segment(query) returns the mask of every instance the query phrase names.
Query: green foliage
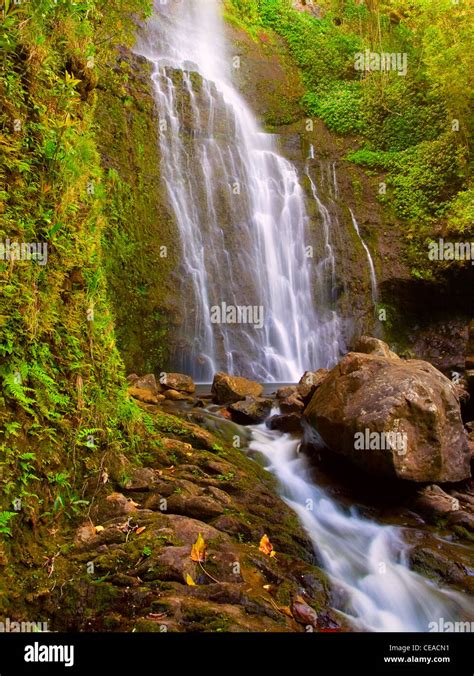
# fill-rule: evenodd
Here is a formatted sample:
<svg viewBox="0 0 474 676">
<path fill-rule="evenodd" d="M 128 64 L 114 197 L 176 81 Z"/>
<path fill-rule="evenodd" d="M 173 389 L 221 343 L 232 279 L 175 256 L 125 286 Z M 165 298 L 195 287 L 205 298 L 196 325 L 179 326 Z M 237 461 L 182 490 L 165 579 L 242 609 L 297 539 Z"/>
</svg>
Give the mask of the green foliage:
<svg viewBox="0 0 474 676">
<path fill-rule="evenodd" d="M 441 230 L 450 237 L 473 235 L 472 218 L 472 190 L 470 186 L 468 157 L 472 128 L 473 89 L 472 85 L 474 29 L 466 3 L 454 3 L 450 0 L 369 0 L 363 3 L 356 0 L 321 0 L 313 13 L 296 10 L 291 0 L 253 0 L 249 3 L 227 0 L 228 9 L 253 31 L 255 26 L 274 31 L 286 40 L 289 50 L 302 73 L 306 91 L 302 101 L 306 113 L 319 117 L 336 133 L 355 136 L 360 147 L 347 158 L 374 172 L 383 171 L 388 193 L 379 198 L 406 222 L 414 256 L 418 256 L 417 246 L 424 249 L 427 232 Z M 407 54 L 408 69 L 404 77 L 393 71 L 358 71 L 355 67 L 355 54 L 366 51 Z M 422 276 L 431 276 L 428 268 Z"/>
<path fill-rule="evenodd" d="M 16 512 L 2 511 L 0 514 L 0 535 L 5 535 L 11 537 L 12 533 L 11 532 L 11 528 L 9 524 L 13 517 L 19 514 Z"/>
<path fill-rule="evenodd" d="M 39 507 L 74 516 L 86 503 L 80 496 L 83 483 L 98 472 L 106 448 L 136 447 L 139 422 L 124 415 L 128 405 L 122 362 L 115 345 L 114 328 L 106 288 L 102 242 L 106 225 L 106 211 L 101 162 L 97 148 L 95 122 L 96 89 L 118 44 L 132 44 L 136 18 L 144 18 L 151 10 L 150 0 L 82 0 L 79 4 L 68 0 L 37 0 L 20 4 L 6 3 L 0 30 L 0 240 L 47 244 L 47 262 L 0 260 L 1 295 L 0 300 L 0 456 L 1 478 L 0 507 L 6 508 L 9 499 L 22 499 L 22 517 L 38 515 Z M 0 532 L 8 535 L 9 512 L 3 511 Z M 87 443 L 88 435 L 97 433 L 93 447 Z"/>
<path fill-rule="evenodd" d="M 336 82 L 334 85 L 318 95 L 312 92 L 308 93 L 303 97 L 303 101 L 309 114 L 322 118 L 330 129 L 339 134 L 347 134 L 356 133 L 360 131 L 362 127 L 360 107 L 361 107 L 360 87 L 359 83 L 353 82 Z"/>
</svg>

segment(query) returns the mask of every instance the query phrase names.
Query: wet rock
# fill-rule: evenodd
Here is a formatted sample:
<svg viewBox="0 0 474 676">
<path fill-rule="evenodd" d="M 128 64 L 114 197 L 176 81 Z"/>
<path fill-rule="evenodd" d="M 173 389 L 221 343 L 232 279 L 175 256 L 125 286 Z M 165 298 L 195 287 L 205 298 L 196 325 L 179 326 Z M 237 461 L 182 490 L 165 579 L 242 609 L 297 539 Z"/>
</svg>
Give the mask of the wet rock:
<svg viewBox="0 0 474 676">
<path fill-rule="evenodd" d="M 161 388 L 157 382 L 154 374 L 148 374 L 141 377 L 134 381 L 133 384 L 135 388 L 150 390 L 152 393 L 157 394 L 161 392 Z"/>
<path fill-rule="evenodd" d="M 330 451 L 343 455 L 360 468 L 372 474 L 420 482 L 454 482 L 470 477 L 470 451 L 467 438 L 462 424 L 459 403 L 450 380 L 427 362 L 416 360 L 401 360 L 373 354 L 348 353 L 330 373 L 315 393 L 305 411 L 305 416 L 322 437 Z M 375 433 L 375 443 L 367 444 L 367 434 Z"/>
<path fill-rule="evenodd" d="M 241 518 L 231 515 L 224 514 L 213 521 L 213 526 L 219 530 L 229 534 L 242 540 L 251 541 L 253 534 L 252 529 Z"/>
<path fill-rule="evenodd" d="M 260 397 L 263 391 L 263 386 L 260 384 L 242 377 L 228 375 L 222 372 L 218 372 L 214 377 L 211 393 L 212 392 L 214 402 L 220 404 L 237 402 L 243 400 L 247 397 Z"/>
<path fill-rule="evenodd" d="M 222 533 L 212 526 L 198 520 L 185 516 L 171 514 L 167 516 L 167 522 L 179 539 L 185 544 L 189 546 L 195 543 L 200 533 L 201 533 L 205 541 L 209 542 L 214 540 L 219 541 L 226 541 L 229 537 Z M 188 553 L 189 556 L 189 548 Z"/>
<path fill-rule="evenodd" d="M 193 401 L 193 398 L 188 395 L 174 389 L 168 389 L 164 391 L 164 398 L 168 400 L 175 401 Z"/>
<path fill-rule="evenodd" d="M 370 354 L 391 359 L 399 360 L 400 358 L 395 352 L 391 351 L 388 345 L 381 340 L 368 336 L 361 336 L 356 343 L 353 351 L 361 353 Z"/>
<path fill-rule="evenodd" d="M 289 414 L 285 414 L 272 416 L 266 423 L 267 427 L 270 429 L 289 433 L 302 431 L 302 416 L 297 413 L 291 413 Z"/>
<path fill-rule="evenodd" d="M 230 507 L 232 504 L 232 500 L 228 494 L 224 491 L 216 487 L 209 486 L 208 491 L 219 503 L 225 507 Z"/>
<path fill-rule="evenodd" d="M 178 373 L 164 373 L 160 378 L 160 384 L 167 389 L 190 394 L 194 393 L 196 388 L 195 384 L 191 377 Z"/>
<path fill-rule="evenodd" d="M 306 371 L 301 378 L 297 387 L 297 392 L 299 396 L 303 401 L 305 405 L 309 402 L 316 389 L 323 383 L 329 372 L 328 369 L 321 368 L 315 372 Z"/>
<path fill-rule="evenodd" d="M 470 394 L 467 387 L 467 381 L 462 381 L 459 383 L 453 383 L 453 388 L 456 395 L 461 405 L 462 406 L 466 406 L 470 400 Z"/>
<path fill-rule="evenodd" d="M 286 414 L 295 413 L 302 413 L 305 407 L 305 403 L 299 394 L 294 394 L 289 397 L 285 399 L 280 401 L 280 408 L 282 412 Z"/>
<path fill-rule="evenodd" d="M 460 509 L 455 512 L 450 514 L 448 518 L 449 525 L 454 526 L 459 526 L 465 529 L 471 533 L 474 533 L 474 514 Z"/>
<path fill-rule="evenodd" d="M 278 389 L 276 393 L 276 397 L 281 400 L 286 399 L 291 396 L 295 394 L 298 394 L 298 387 L 297 385 L 294 385 L 290 386 L 286 386 Z"/>
<path fill-rule="evenodd" d="M 197 496 L 185 500 L 184 513 L 186 515 L 196 519 L 206 520 L 216 518 L 224 513 L 224 508 L 215 500 L 206 496 Z"/>
<path fill-rule="evenodd" d="M 196 564 L 190 559 L 190 550 L 189 546 L 182 546 L 178 547 L 166 547 L 161 555 L 156 559 L 161 568 L 160 579 L 173 581 L 184 582 L 188 574 L 195 579 L 196 575 L 195 572 Z"/>
<path fill-rule="evenodd" d="M 156 405 L 164 400 L 164 396 L 160 394 L 156 394 L 151 391 L 152 390 L 140 388 L 133 386 L 128 389 L 128 392 L 132 398 L 147 404 Z"/>
<path fill-rule="evenodd" d="M 421 544 L 412 548 L 409 554 L 410 562 L 410 566 L 417 572 L 427 576 L 435 580 L 443 585 L 448 584 L 452 584 L 458 586 L 470 594 L 474 593 L 474 579 L 469 574 L 463 562 L 455 559 L 456 553 L 452 550 L 444 551 L 437 548 L 435 544 L 427 542 L 425 537 Z"/>
<path fill-rule="evenodd" d="M 422 513 L 432 516 L 445 516 L 454 511 L 459 510 L 459 503 L 458 499 L 453 497 L 447 493 L 440 487 L 436 485 L 431 485 L 419 490 L 414 501 L 414 508 Z"/>
<path fill-rule="evenodd" d="M 229 410 L 233 421 L 239 424 L 257 424 L 263 422 L 268 416 L 271 410 L 273 401 L 271 399 L 259 397 L 255 398 L 251 397 L 246 397 L 244 401 L 239 401 L 229 406 Z"/>
<path fill-rule="evenodd" d="M 101 498 L 91 511 L 91 515 L 96 523 L 100 523 L 119 517 L 130 514 L 136 511 L 136 506 L 122 494 L 117 492 L 115 492 L 104 498 Z"/>
<path fill-rule="evenodd" d="M 97 532 L 94 526 L 90 522 L 86 522 L 77 529 L 75 536 L 74 543 L 76 546 L 80 546 L 84 544 L 89 543 L 97 538 Z"/>
<path fill-rule="evenodd" d="M 133 470 L 131 476 L 124 485 L 125 489 L 129 491 L 147 491 L 153 488 L 157 480 L 157 474 L 152 468 L 138 468 Z"/>
<path fill-rule="evenodd" d="M 161 442 L 163 446 L 168 452 L 172 453 L 187 454 L 192 451 L 193 448 L 191 444 L 186 442 L 183 442 L 179 440 L 168 438 L 162 438 Z"/>
<path fill-rule="evenodd" d="M 298 385 L 303 385 L 312 387 L 316 388 L 322 383 L 329 373 L 329 369 L 321 368 L 314 372 L 310 371 L 306 371 L 301 378 Z"/>
<path fill-rule="evenodd" d="M 290 608 L 294 618 L 297 622 L 306 626 L 312 626 L 313 628 L 317 628 L 318 616 L 315 610 L 309 606 L 303 598 L 299 595 L 297 595 L 291 604 Z"/>
</svg>

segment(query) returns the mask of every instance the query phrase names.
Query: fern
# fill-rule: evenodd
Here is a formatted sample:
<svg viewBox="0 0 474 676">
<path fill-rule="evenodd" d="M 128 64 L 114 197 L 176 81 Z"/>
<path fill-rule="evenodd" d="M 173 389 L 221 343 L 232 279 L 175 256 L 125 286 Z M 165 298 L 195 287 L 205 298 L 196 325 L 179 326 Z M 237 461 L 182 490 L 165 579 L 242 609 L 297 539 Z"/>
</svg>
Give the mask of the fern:
<svg viewBox="0 0 474 676">
<path fill-rule="evenodd" d="M 0 514 L 0 534 L 10 536 L 12 535 L 11 530 L 9 523 L 13 517 L 18 515 L 17 512 L 3 511 Z"/>
<path fill-rule="evenodd" d="M 34 389 L 23 385 L 22 378 L 24 375 L 24 369 L 19 368 L 17 372 L 6 372 L 2 369 L 0 370 L 0 374 L 3 378 L 3 384 L 6 394 L 13 399 L 27 412 L 31 415 L 35 416 L 35 413 L 31 406 L 36 403 L 34 399 L 27 395 L 27 392 L 34 392 Z M 18 378 L 18 373 L 20 374 L 20 378 Z"/>
</svg>

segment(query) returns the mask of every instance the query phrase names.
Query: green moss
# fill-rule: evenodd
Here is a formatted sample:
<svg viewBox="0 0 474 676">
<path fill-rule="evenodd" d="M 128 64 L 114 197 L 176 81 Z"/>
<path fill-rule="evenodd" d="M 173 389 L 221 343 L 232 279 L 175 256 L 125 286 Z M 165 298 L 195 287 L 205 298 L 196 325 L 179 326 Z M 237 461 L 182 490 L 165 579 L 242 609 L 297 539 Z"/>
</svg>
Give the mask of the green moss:
<svg viewBox="0 0 474 676">
<path fill-rule="evenodd" d="M 118 345 L 128 371 L 158 373 L 169 368 L 170 331 L 178 316 L 177 288 L 174 274 L 179 262 L 179 237 L 172 217 L 166 205 L 166 197 L 160 175 L 160 160 L 157 116 L 153 96 L 149 64 L 122 50 L 112 61 L 99 93 L 95 114 L 98 142 L 106 175 L 107 226 L 103 237 L 107 247 L 106 268 L 110 300 L 114 312 Z M 124 70 L 128 73 L 125 83 L 123 77 Z M 128 105 L 124 107 L 124 94 Z"/>
</svg>

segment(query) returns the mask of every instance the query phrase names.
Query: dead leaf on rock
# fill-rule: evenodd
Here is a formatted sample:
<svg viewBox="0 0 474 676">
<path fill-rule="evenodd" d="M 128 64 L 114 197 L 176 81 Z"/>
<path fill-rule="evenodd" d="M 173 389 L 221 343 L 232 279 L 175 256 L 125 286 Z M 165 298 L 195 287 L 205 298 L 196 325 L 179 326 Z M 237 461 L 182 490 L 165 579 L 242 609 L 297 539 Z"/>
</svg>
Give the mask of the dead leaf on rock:
<svg viewBox="0 0 474 676">
<path fill-rule="evenodd" d="M 273 550 L 273 546 L 270 541 L 267 535 L 266 534 L 261 537 L 259 546 L 259 550 L 263 552 L 263 553 L 272 557 L 276 555 L 275 551 Z"/>
<path fill-rule="evenodd" d="M 201 563 L 206 560 L 206 552 L 207 546 L 201 533 L 200 532 L 196 541 L 192 546 L 191 553 L 191 559 L 196 562 Z"/>
<path fill-rule="evenodd" d="M 186 574 L 186 584 L 189 586 L 197 586 L 190 574 Z"/>
</svg>

